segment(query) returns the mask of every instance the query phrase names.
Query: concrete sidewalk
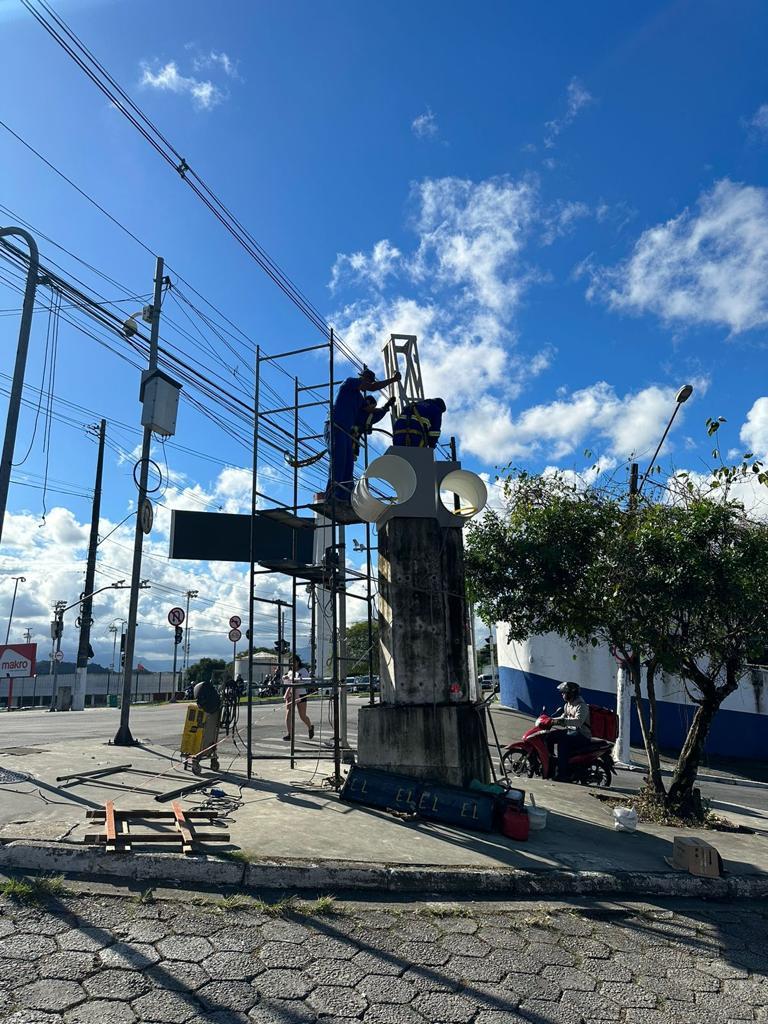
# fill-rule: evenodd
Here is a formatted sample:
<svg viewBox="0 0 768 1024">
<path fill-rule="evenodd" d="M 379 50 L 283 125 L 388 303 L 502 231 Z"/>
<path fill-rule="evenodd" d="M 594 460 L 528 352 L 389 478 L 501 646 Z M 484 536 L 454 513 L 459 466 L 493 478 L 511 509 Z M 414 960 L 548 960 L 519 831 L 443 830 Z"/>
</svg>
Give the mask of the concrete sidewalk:
<svg viewBox="0 0 768 1024">
<path fill-rule="evenodd" d="M 634 835 L 614 832 L 611 810 L 583 787 L 529 779 L 523 785 L 548 812 L 548 827 L 521 844 L 496 834 L 466 832 L 442 825 L 400 820 L 387 813 L 343 803 L 324 783 L 333 765 L 316 745 L 317 760 L 302 761 L 295 771 L 284 761 L 256 761 L 257 778 L 245 780 L 244 759 L 234 751 L 221 787 L 234 802 L 223 825 L 231 834 L 232 849 L 243 851 L 238 861 L 164 854 L 145 846 L 146 852 L 116 855 L 83 846 L 84 832 L 94 830 L 84 813 L 112 798 L 118 808 L 158 808 L 153 796 L 192 781 L 169 748 L 154 744 L 128 750 L 82 740 L 58 743 L 55 750 L 2 755 L 0 867 L 32 867 L 159 878 L 181 878 L 221 884 L 353 888 L 475 888 L 479 891 L 522 892 L 525 885 L 540 893 L 559 894 L 584 891 L 689 893 L 702 891 L 702 882 L 670 870 L 663 859 L 670 854 L 675 829 L 642 825 Z M 738 804 L 730 800 L 723 812 L 732 821 L 759 830 L 754 836 L 687 829 L 714 844 L 724 859 L 732 891 L 768 892 L 768 813 L 749 802 L 758 792 L 743 788 Z M 62 788 L 55 776 L 128 763 L 148 774 L 127 773 Z M 635 790 L 639 779 L 620 775 L 611 793 L 620 795 L 630 780 Z M 197 792 L 182 800 L 183 807 L 195 808 L 208 798 Z M 703 888 L 715 894 L 718 886 L 707 880 Z"/>
</svg>

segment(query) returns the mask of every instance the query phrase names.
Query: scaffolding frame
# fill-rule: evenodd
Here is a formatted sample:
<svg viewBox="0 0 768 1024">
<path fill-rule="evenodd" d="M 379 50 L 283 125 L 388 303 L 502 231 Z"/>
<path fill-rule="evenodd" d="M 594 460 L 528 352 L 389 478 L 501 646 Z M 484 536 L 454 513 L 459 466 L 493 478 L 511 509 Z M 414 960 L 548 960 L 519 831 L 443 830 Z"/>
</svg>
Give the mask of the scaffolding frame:
<svg viewBox="0 0 768 1024">
<path fill-rule="evenodd" d="M 330 464 L 329 480 L 333 481 L 335 424 L 333 417 L 335 389 L 342 381 L 335 381 L 336 339 L 332 328 L 325 342 L 267 355 L 257 345 L 255 359 L 249 575 L 249 644 L 247 690 L 247 778 L 252 778 L 254 760 L 289 760 L 292 769 L 298 760 L 317 759 L 318 754 L 297 753 L 295 743 L 296 699 L 291 701 L 290 751 L 284 755 L 258 755 L 253 752 L 253 707 L 254 693 L 253 658 L 255 583 L 256 575 L 278 573 L 292 576 L 292 602 L 272 602 L 278 605 L 278 674 L 282 676 L 282 606 L 291 607 L 291 658 L 297 653 L 297 604 L 299 579 L 303 577 L 296 560 L 296 536 L 294 532 L 292 572 L 269 567 L 257 569 L 254 557 L 256 513 L 283 512 L 294 519 L 294 530 L 305 525 L 299 515 L 300 511 L 317 507 L 317 502 L 299 503 L 299 450 L 302 443 L 322 440 L 326 434 L 301 434 L 300 410 L 327 407 L 327 452 Z M 348 591 L 345 552 L 345 527 L 339 516 L 338 500 L 333 486 L 324 502 L 331 542 L 326 551 L 323 563 L 311 577 L 303 576 L 309 582 L 311 630 L 310 642 L 312 679 L 316 682 L 318 669 L 316 662 L 317 586 L 323 586 L 330 594 L 331 624 L 331 695 L 333 738 L 333 789 L 341 789 L 342 733 L 341 673 L 346 667 L 346 597 L 363 600 L 367 605 L 369 703 L 375 704 L 373 661 L 373 597 L 371 548 L 372 536 L 371 523 L 365 523 L 366 550 L 365 595 Z M 262 365 L 323 350 L 328 352 L 328 380 L 318 384 L 301 385 L 297 376 L 293 376 L 293 404 L 261 409 Z M 293 505 L 265 495 L 259 489 L 259 451 L 263 424 L 280 431 L 292 445 Z M 293 413 L 293 433 L 274 421 L 273 416 Z M 327 390 L 326 398 L 302 402 L 305 392 L 317 392 Z M 266 499 L 278 508 L 257 509 L 258 497 Z M 369 460 L 367 435 L 363 446 L 365 467 Z M 360 574 L 351 577 L 359 583 Z"/>
</svg>

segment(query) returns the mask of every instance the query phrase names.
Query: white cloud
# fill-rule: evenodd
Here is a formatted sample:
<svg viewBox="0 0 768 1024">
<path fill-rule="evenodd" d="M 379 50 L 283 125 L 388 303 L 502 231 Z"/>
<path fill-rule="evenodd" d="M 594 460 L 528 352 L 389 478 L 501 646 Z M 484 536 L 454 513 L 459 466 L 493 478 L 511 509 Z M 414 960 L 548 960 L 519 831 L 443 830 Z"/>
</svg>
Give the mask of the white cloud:
<svg viewBox="0 0 768 1024">
<path fill-rule="evenodd" d="M 760 397 L 753 404 L 747 415 L 746 421 L 742 426 L 740 432 L 740 439 L 748 450 L 760 456 L 768 456 L 768 397 Z"/>
<path fill-rule="evenodd" d="M 566 235 L 573 231 L 578 221 L 590 216 L 592 212 L 587 204 L 579 201 L 556 202 L 546 217 L 542 240 L 543 244 L 550 245 L 558 238 Z M 594 214 L 600 220 L 602 207 Z"/>
<path fill-rule="evenodd" d="M 388 277 L 396 273 L 401 261 L 401 253 L 396 247 L 391 245 L 387 239 L 382 239 L 376 243 L 368 255 L 362 252 L 356 252 L 348 255 L 339 253 L 332 269 L 331 290 L 335 290 L 345 277 L 350 276 L 359 281 L 367 281 L 379 289 L 385 284 Z"/>
<path fill-rule="evenodd" d="M 185 76 L 180 73 L 175 61 L 169 61 L 157 70 L 153 71 L 149 64 L 143 61 L 141 65 L 142 75 L 140 83 L 143 87 L 147 87 L 179 94 L 187 94 L 191 96 L 194 106 L 199 109 L 210 110 L 222 102 L 225 97 L 225 93 L 209 80 L 202 81 L 192 76 Z"/>
<path fill-rule="evenodd" d="M 544 141 L 545 147 L 552 148 L 555 144 L 558 135 L 575 120 L 579 113 L 594 102 L 594 98 L 578 78 L 574 76 L 568 84 L 566 92 L 566 112 L 561 118 L 548 121 L 545 126 L 547 131 Z"/>
<path fill-rule="evenodd" d="M 602 298 L 614 309 L 637 313 L 654 313 L 669 322 L 724 325 L 735 334 L 768 323 L 768 189 L 740 184 L 724 179 L 699 198 L 696 211 L 686 210 L 674 218 L 647 230 L 640 236 L 629 258 L 617 267 L 592 270 L 588 296 Z"/>
<path fill-rule="evenodd" d="M 749 127 L 764 136 L 768 137 L 768 103 L 764 103 L 756 110 L 749 122 Z"/>
<path fill-rule="evenodd" d="M 505 462 L 511 459 L 539 457 L 560 461 L 585 445 L 606 444 L 611 458 L 644 453 L 658 441 L 675 405 L 676 387 L 663 388 L 655 385 L 621 396 L 607 382 L 597 382 L 588 387 L 564 394 L 555 401 L 532 406 L 513 417 L 509 409 L 500 408 L 489 396 L 478 402 L 472 411 L 472 422 L 465 426 L 462 433 L 464 447 L 479 457 L 486 457 L 491 450 L 497 462 Z M 706 381 L 697 381 L 697 391 L 706 390 Z M 680 425 L 683 416 L 678 414 L 675 427 Z"/>
<path fill-rule="evenodd" d="M 239 62 L 230 57 L 226 52 L 219 52 L 212 50 L 205 54 L 199 54 L 194 58 L 193 67 L 195 71 L 206 70 L 213 68 L 220 68 L 224 73 L 228 77 L 240 80 L 238 69 Z"/>
<path fill-rule="evenodd" d="M 439 129 L 436 118 L 432 110 L 428 107 L 425 112 L 417 116 L 411 123 L 411 131 L 417 138 L 424 139 L 431 139 L 436 137 L 439 133 Z"/>
</svg>

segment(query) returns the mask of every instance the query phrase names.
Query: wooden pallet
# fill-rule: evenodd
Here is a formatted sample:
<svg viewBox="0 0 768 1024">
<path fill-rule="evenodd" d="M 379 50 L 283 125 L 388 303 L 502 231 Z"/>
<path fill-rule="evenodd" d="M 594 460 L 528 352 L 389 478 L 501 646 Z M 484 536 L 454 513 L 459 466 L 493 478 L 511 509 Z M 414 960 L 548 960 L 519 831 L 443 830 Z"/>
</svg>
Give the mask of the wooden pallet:
<svg viewBox="0 0 768 1024">
<path fill-rule="evenodd" d="M 106 801 L 104 809 L 88 810 L 87 817 L 92 820 L 104 823 L 104 832 L 87 833 L 83 840 L 88 844 L 104 845 L 107 852 L 131 852 L 134 844 L 180 844 L 181 853 L 188 855 L 194 853 L 200 844 L 229 842 L 229 832 L 222 831 L 204 832 L 195 830 L 195 822 L 210 823 L 219 816 L 215 811 L 184 810 L 178 802 L 173 802 L 170 810 L 152 809 L 116 809 L 113 801 Z M 158 831 L 136 831 L 136 825 L 148 821 L 168 827 Z"/>
</svg>

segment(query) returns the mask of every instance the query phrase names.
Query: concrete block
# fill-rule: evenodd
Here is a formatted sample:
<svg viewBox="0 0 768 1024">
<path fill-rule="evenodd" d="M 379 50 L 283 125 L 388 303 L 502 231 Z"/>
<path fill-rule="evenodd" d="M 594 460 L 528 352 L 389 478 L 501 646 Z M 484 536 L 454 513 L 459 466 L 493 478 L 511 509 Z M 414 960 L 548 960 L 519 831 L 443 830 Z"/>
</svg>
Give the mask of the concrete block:
<svg viewBox="0 0 768 1024">
<path fill-rule="evenodd" d="M 381 704 L 360 709 L 358 719 L 358 761 L 360 765 L 400 773 L 414 778 L 465 786 L 473 780 L 488 781 L 489 768 L 485 730 L 485 709 L 469 704 Z"/>
</svg>

